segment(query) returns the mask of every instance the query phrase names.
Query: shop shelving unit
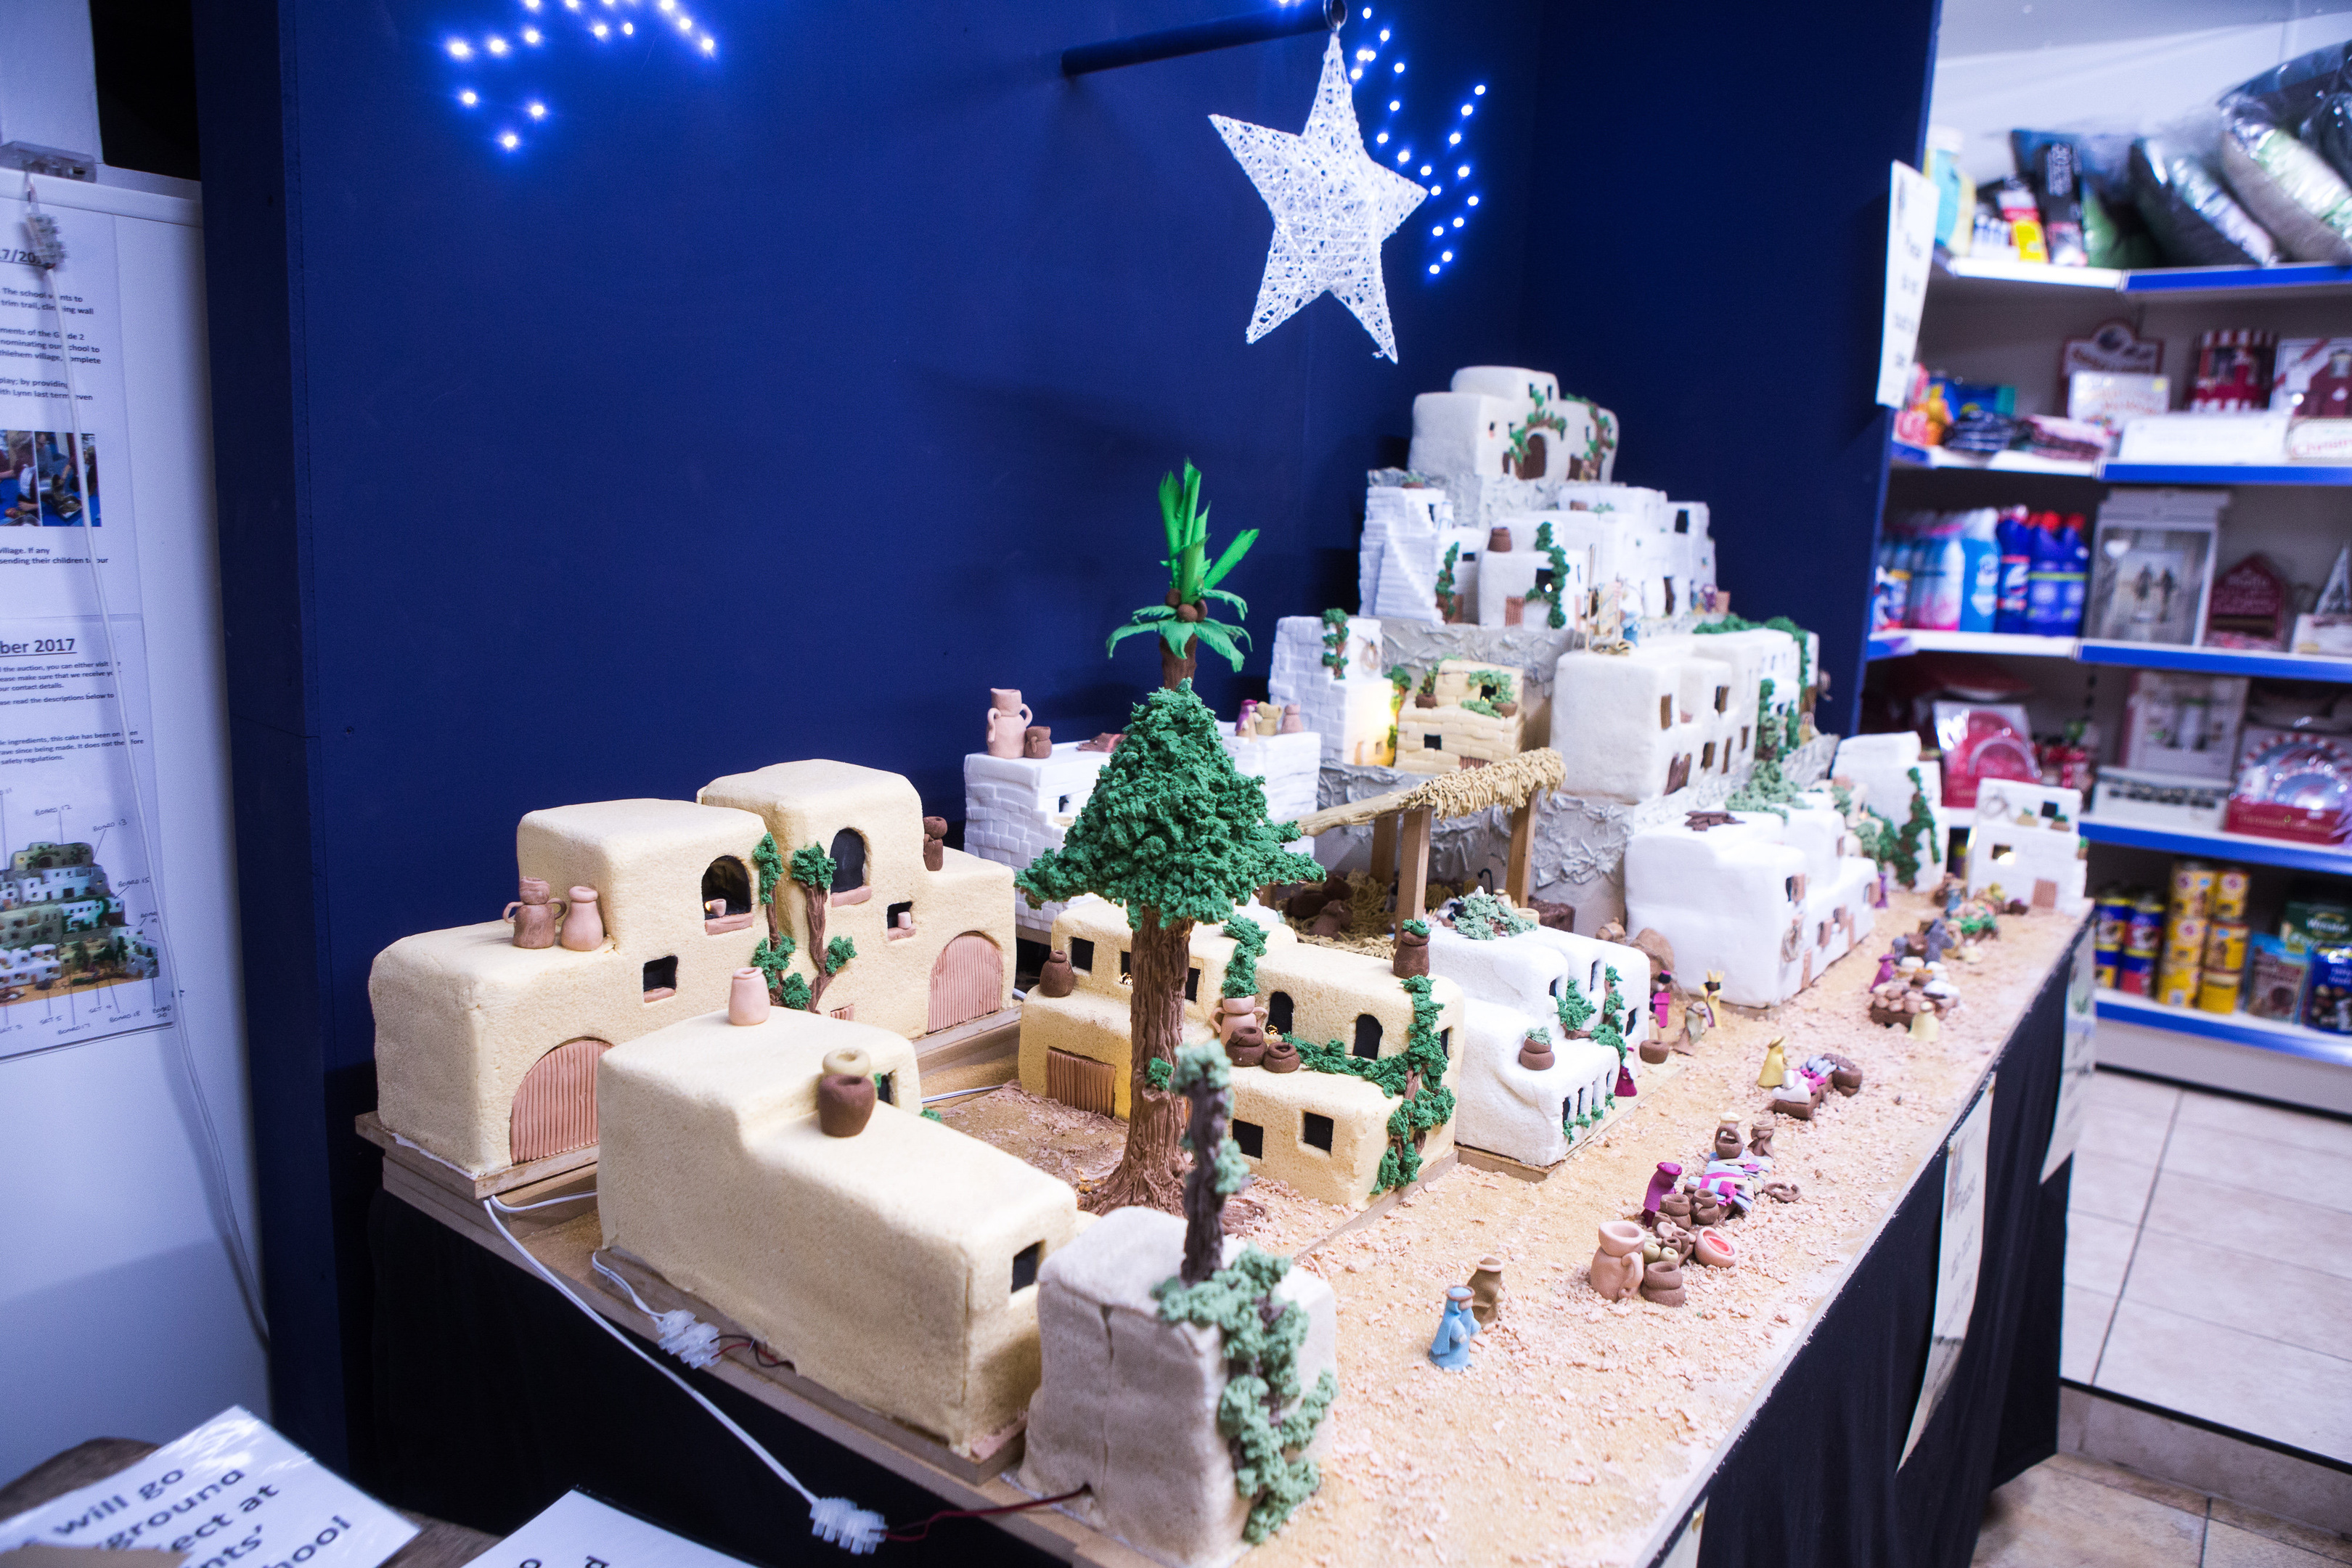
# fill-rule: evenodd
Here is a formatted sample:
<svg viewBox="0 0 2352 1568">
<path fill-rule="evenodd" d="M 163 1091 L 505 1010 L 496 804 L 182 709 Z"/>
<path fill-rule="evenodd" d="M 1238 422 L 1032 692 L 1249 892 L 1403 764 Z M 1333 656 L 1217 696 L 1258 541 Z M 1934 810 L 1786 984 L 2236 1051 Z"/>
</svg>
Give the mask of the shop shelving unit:
<svg viewBox="0 0 2352 1568">
<path fill-rule="evenodd" d="M 2017 310 L 2064 311 L 2067 301 L 2110 296 L 2121 311 L 2195 302 L 2340 301 L 2352 307 L 2352 268 L 2312 264 L 2140 271 L 2058 268 L 1999 259 L 1956 258 L 1939 261 L 1930 279 L 1930 311 L 1939 300 L 1966 309 L 1976 321 Z M 2352 683 L 2352 658 L 2118 643 L 2101 639 L 1889 629 L 1870 635 L 1866 655 L 1872 661 L 1940 650 L 2070 662 L 2086 666 Z M 2064 462 L 2010 452 L 1983 458 L 1889 441 L 1888 468 L 1944 475 L 1961 470 L 2016 477 L 2020 482 L 2189 487 L 2352 487 L 2352 467 L 2318 464 L 2200 465 Z M 2165 829 L 2102 820 L 2093 808 L 2079 826 L 2094 846 L 2211 858 L 2294 872 L 2352 878 L 2352 847 L 2309 844 L 2215 831 Z M 2164 1005 L 2147 998 L 2103 990 L 2097 1003 L 2100 1017 L 2151 1029 L 2352 1067 L 2352 1039 L 2252 1017 Z"/>
</svg>

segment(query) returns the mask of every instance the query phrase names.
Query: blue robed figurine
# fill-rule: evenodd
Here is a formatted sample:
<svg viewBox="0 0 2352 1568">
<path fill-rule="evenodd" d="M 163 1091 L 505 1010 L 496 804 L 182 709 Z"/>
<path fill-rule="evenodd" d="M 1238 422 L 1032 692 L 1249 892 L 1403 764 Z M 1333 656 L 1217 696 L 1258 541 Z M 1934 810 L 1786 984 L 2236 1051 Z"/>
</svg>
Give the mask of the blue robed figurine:
<svg viewBox="0 0 2352 1568">
<path fill-rule="evenodd" d="M 1470 1364 L 1468 1342 L 1480 1330 L 1471 1308 L 1473 1293 L 1467 1286 L 1459 1285 L 1449 1288 L 1441 1321 L 1428 1352 L 1430 1361 L 1443 1370 L 1465 1370 Z"/>
</svg>

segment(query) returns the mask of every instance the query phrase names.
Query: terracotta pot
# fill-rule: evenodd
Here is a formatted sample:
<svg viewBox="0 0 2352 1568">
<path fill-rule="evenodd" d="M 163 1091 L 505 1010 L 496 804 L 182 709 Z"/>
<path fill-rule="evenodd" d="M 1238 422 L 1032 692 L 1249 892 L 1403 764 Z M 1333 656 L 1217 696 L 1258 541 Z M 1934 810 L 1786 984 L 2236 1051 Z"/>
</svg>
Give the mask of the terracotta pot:
<svg viewBox="0 0 2352 1568">
<path fill-rule="evenodd" d="M 992 705 L 985 716 L 986 752 L 989 755 L 1003 758 L 1022 757 L 1025 731 L 1033 718 L 1031 710 L 1022 700 L 1022 694 L 1017 689 L 991 689 Z"/>
<path fill-rule="evenodd" d="M 1513 548 L 1513 539 L 1511 531 L 1507 526 L 1492 526 L 1485 550 L 1491 553 L 1509 553 Z"/>
<path fill-rule="evenodd" d="M 1337 936 L 1345 931 L 1349 925 L 1349 907 L 1343 903 L 1328 903 L 1310 925 L 1310 934 L 1325 936 Z"/>
<path fill-rule="evenodd" d="M 1507 1293 L 1502 1278 L 1504 1261 L 1492 1254 L 1480 1259 L 1467 1283 L 1472 1294 L 1472 1311 L 1482 1330 L 1491 1325 L 1500 1314 Z"/>
<path fill-rule="evenodd" d="M 1222 997 L 1212 1020 L 1217 1029 L 1221 1043 L 1229 1043 L 1235 1033 L 1245 1026 L 1252 1031 L 1259 1031 L 1258 1005 L 1255 995 Z"/>
<path fill-rule="evenodd" d="M 1225 1042 L 1224 1049 L 1230 1063 L 1236 1067 L 1251 1067 L 1263 1065 L 1268 1050 L 1268 1044 L 1261 1031 L 1254 1039 L 1245 1039 L 1238 1034 Z M 1291 1058 L 1296 1062 L 1295 1049 Z"/>
<path fill-rule="evenodd" d="M 1494 705 L 1498 715 L 1506 718 L 1515 716 L 1519 712 L 1519 705 L 1514 700 L 1498 702 Z"/>
<path fill-rule="evenodd" d="M 1604 1221 L 1599 1227 L 1599 1247 L 1589 1268 L 1589 1279 L 1594 1289 L 1608 1300 L 1624 1300 L 1640 1285 L 1643 1269 L 1641 1249 L 1644 1237 L 1641 1228 L 1630 1221 Z"/>
<path fill-rule="evenodd" d="M 1696 1229 L 1720 1223 L 1727 1215 L 1727 1205 L 1720 1194 L 1703 1188 L 1691 1194 L 1689 1227 Z"/>
<path fill-rule="evenodd" d="M 1075 973 L 1066 950 L 1056 947 L 1051 951 L 1040 972 L 1035 987 L 1036 994 L 1050 998 L 1067 997 L 1075 990 Z"/>
<path fill-rule="evenodd" d="M 1664 1039 L 1660 1036 L 1653 1035 L 1644 1038 L 1637 1048 L 1641 1059 L 1647 1065 L 1661 1065 L 1668 1059 L 1669 1048 Z"/>
<path fill-rule="evenodd" d="M 1434 709 L 1439 705 L 1433 693 L 1422 692 L 1415 695 L 1413 706 L 1418 709 Z"/>
<path fill-rule="evenodd" d="M 1774 1129 L 1773 1124 L 1768 1121 L 1757 1121 L 1750 1124 L 1749 1132 L 1748 1152 L 1757 1157 L 1768 1160 L 1773 1158 L 1772 1142 Z"/>
<path fill-rule="evenodd" d="M 1400 928 L 1396 937 L 1391 967 L 1393 975 L 1401 977 L 1429 974 L 1429 937 L 1424 934 L 1416 934 Z"/>
<path fill-rule="evenodd" d="M 1864 1079 L 1863 1071 L 1858 1065 L 1843 1057 L 1832 1057 L 1834 1065 L 1830 1081 L 1841 1095 L 1850 1097 L 1857 1094 L 1863 1086 Z"/>
<path fill-rule="evenodd" d="M 1523 1040 L 1518 1055 L 1518 1063 L 1522 1068 L 1536 1071 L 1547 1070 L 1555 1065 L 1557 1058 L 1547 1037 L 1531 1034 Z"/>
<path fill-rule="evenodd" d="M 771 1012 L 771 996 L 765 977 L 759 969 L 747 967 L 735 970 L 730 978 L 728 1018 L 730 1025 L 750 1026 L 764 1022 Z"/>
<path fill-rule="evenodd" d="M 1277 1036 L 1267 1042 L 1260 1064 L 1266 1071 L 1274 1073 L 1290 1073 L 1300 1069 L 1300 1059 L 1295 1047 L 1287 1040 Z"/>
<path fill-rule="evenodd" d="M 1645 1266 L 1641 1285 L 1641 1293 L 1643 1299 L 1654 1303 L 1669 1306 L 1682 1306 L 1686 1300 L 1679 1258 L 1662 1258 Z"/>
<path fill-rule="evenodd" d="M 1735 1265 L 1737 1258 L 1737 1248 L 1731 1238 L 1715 1227 L 1706 1227 L 1698 1233 L 1693 1257 L 1703 1265 L 1715 1268 L 1729 1268 Z"/>
<path fill-rule="evenodd" d="M 1735 1121 L 1727 1121 L 1718 1125 L 1714 1141 L 1714 1157 L 1719 1160 L 1738 1160 L 1742 1152 L 1742 1143 L 1738 1128 Z"/>
<path fill-rule="evenodd" d="M 924 865 L 927 869 L 936 871 L 943 869 L 944 840 L 949 826 L 943 817 L 927 816 L 922 819 L 925 837 L 923 847 Z"/>
<path fill-rule="evenodd" d="M 1278 733 L 1286 734 L 1306 732 L 1299 704 L 1294 702 L 1284 705 Z"/>
<path fill-rule="evenodd" d="M 1687 1263 L 1697 1247 L 1698 1237 L 1696 1233 L 1669 1222 L 1664 1222 L 1656 1229 L 1656 1238 L 1663 1252 L 1671 1252 L 1678 1261 Z"/>
<path fill-rule="evenodd" d="M 543 879 L 523 878 L 520 881 L 520 898 L 507 906 L 500 918 L 513 924 L 512 945 L 526 949 L 544 949 L 556 945 L 556 917 L 549 902 L 550 886 Z"/>
<path fill-rule="evenodd" d="M 1688 1225 L 1694 1213 L 1692 1194 L 1677 1191 L 1669 1193 L 1659 1201 L 1655 1212 L 1663 1219 L 1670 1218 L 1680 1224 Z"/>
<path fill-rule="evenodd" d="M 573 887 L 569 889 L 568 900 L 561 929 L 561 945 L 568 951 L 589 952 L 601 948 L 605 939 L 605 931 L 599 907 L 597 890 L 590 887 Z"/>
<path fill-rule="evenodd" d="M 1023 742 L 1023 756 L 1031 760 L 1047 760 L 1051 758 L 1053 748 L 1050 727 L 1032 725 L 1024 731 Z"/>
<path fill-rule="evenodd" d="M 820 1131 L 830 1137 L 852 1137 L 862 1131 L 872 1116 L 877 1098 L 870 1056 L 862 1048 L 852 1047 L 828 1053 L 824 1058 L 815 1098 Z"/>
</svg>

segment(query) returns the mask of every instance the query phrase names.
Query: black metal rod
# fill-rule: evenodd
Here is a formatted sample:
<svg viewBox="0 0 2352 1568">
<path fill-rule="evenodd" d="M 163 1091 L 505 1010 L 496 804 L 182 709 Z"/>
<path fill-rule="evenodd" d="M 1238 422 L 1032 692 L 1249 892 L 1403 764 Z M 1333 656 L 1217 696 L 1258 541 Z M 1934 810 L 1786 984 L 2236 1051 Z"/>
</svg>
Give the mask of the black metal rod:
<svg viewBox="0 0 2352 1568">
<path fill-rule="evenodd" d="M 1069 77 L 1310 33 L 1338 30 L 1346 16 L 1346 0 L 1302 0 L 1298 5 L 1066 49 L 1061 57 L 1061 71 Z"/>
</svg>

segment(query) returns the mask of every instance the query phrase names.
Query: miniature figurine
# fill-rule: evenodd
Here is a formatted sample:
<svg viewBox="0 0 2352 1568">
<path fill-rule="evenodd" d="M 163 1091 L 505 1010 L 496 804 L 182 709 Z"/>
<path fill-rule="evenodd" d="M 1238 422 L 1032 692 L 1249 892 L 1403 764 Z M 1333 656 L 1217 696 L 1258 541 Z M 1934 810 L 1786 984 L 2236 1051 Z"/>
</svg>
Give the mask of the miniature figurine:
<svg viewBox="0 0 2352 1568">
<path fill-rule="evenodd" d="M 1391 971 L 1400 978 L 1429 973 L 1430 939 L 1426 921 L 1407 920 L 1397 931 Z"/>
<path fill-rule="evenodd" d="M 1643 1224 L 1655 1223 L 1662 1200 L 1674 1192 L 1682 1175 L 1682 1166 L 1677 1163 L 1659 1162 L 1650 1181 L 1643 1203 Z"/>
<path fill-rule="evenodd" d="M 561 930 L 561 945 L 567 951 L 588 952 L 598 950 L 604 944 L 605 931 L 597 900 L 597 890 L 590 887 L 574 886 L 569 889 L 568 901 Z"/>
<path fill-rule="evenodd" d="M 1306 732 L 1299 703 L 1292 702 L 1284 705 L 1277 732 L 1285 734 Z"/>
<path fill-rule="evenodd" d="M 1444 1371 L 1465 1370 L 1470 1365 L 1469 1342 L 1479 1331 L 1479 1325 L 1471 1310 L 1473 1293 L 1468 1286 L 1449 1287 L 1439 1326 L 1427 1352 L 1430 1362 Z"/>
<path fill-rule="evenodd" d="M 520 879 L 518 900 L 509 904 L 499 918 L 513 925 L 512 946 L 526 949 L 544 949 L 556 945 L 555 917 L 549 902 L 550 886 L 544 879 L 525 877 Z"/>
<path fill-rule="evenodd" d="M 1706 977 L 1703 994 L 1689 1000 L 1685 1005 L 1685 1054 L 1695 1054 L 1695 1049 L 1707 1030 L 1718 1023 L 1714 1005 L 1722 987 L 1723 977 L 1720 972 L 1710 971 Z"/>
<path fill-rule="evenodd" d="M 1079 743 L 1077 750 L 1108 753 L 1112 752 L 1123 736 L 1123 732 L 1099 732 L 1093 739 Z"/>
<path fill-rule="evenodd" d="M 1621 1059 L 1617 1079 L 1612 1091 L 1618 1099 L 1629 1099 L 1638 1095 L 1638 1088 L 1630 1070 L 1630 1065 Z"/>
<path fill-rule="evenodd" d="M 1714 1140 L 1714 1161 L 1738 1161 L 1742 1155 L 1742 1145 L 1736 1114 L 1727 1112 L 1720 1116 Z"/>
<path fill-rule="evenodd" d="M 1785 1204 L 1798 1202 L 1800 1195 L 1800 1191 L 1796 1184 L 1783 1180 L 1764 1182 L 1759 1190 L 1765 1195 L 1772 1197 L 1775 1201 Z"/>
<path fill-rule="evenodd" d="M 1602 1222 L 1599 1228 L 1599 1245 L 1587 1274 L 1593 1289 L 1606 1300 L 1613 1301 L 1624 1299 L 1638 1288 L 1643 1278 L 1644 1237 L 1640 1228 L 1626 1220 Z"/>
<path fill-rule="evenodd" d="M 1467 1284 L 1472 1293 L 1472 1312 L 1481 1331 L 1490 1326 L 1499 1315 L 1507 1294 L 1502 1277 L 1504 1261 L 1494 1254 L 1481 1258 Z"/>
<path fill-rule="evenodd" d="M 1885 984 L 1894 978 L 1896 971 L 1898 955 L 1896 952 L 1891 950 L 1881 957 L 1878 969 L 1872 982 L 1872 988 Z"/>
<path fill-rule="evenodd" d="M 1698 1237 L 1696 1232 L 1668 1221 L 1661 1224 L 1654 1235 L 1662 1255 L 1671 1252 L 1679 1261 L 1687 1262 L 1696 1247 Z"/>
<path fill-rule="evenodd" d="M 991 689 L 991 705 L 985 715 L 985 750 L 988 755 L 1002 758 L 1020 758 L 1023 754 L 1025 732 L 1034 719 L 1031 710 L 1022 700 L 1022 693 L 1017 689 Z"/>
<path fill-rule="evenodd" d="M 1908 1031 L 1914 1039 L 1925 1042 L 1934 1042 L 1939 1038 L 1939 1025 L 1935 1012 L 1931 1009 L 1918 1012 L 1912 1016 Z"/>
<path fill-rule="evenodd" d="M 1036 993 L 1041 996 L 1052 998 L 1066 997 L 1073 994 L 1076 984 L 1075 973 L 1066 949 L 1058 947 L 1051 950 L 1040 971 L 1035 985 Z"/>
<path fill-rule="evenodd" d="M 1759 1121 L 1750 1123 L 1748 1151 L 1751 1155 L 1769 1163 L 1772 1158 L 1773 1123 Z"/>
<path fill-rule="evenodd" d="M 1882 862 L 1878 865 L 1876 878 L 1872 891 L 1872 907 L 1875 910 L 1885 910 L 1890 907 L 1890 886 L 1892 868 L 1890 864 Z"/>
<path fill-rule="evenodd" d="M 1728 1194 L 1707 1185 L 1702 1185 L 1689 1194 L 1691 1226 L 1697 1228 L 1718 1224 L 1729 1214 L 1733 1206 Z"/>
<path fill-rule="evenodd" d="M 770 1014 L 771 1003 L 765 975 L 756 968 L 739 968 L 731 974 L 728 1011 L 729 1024 L 736 1026 L 751 1026 L 764 1022 Z"/>
<path fill-rule="evenodd" d="M 852 1137 L 863 1131 L 873 1112 L 877 1098 L 871 1056 L 861 1047 L 846 1047 L 829 1053 L 823 1058 L 815 1100 L 820 1131 L 827 1137 Z"/>
<path fill-rule="evenodd" d="M 1655 1029 L 1662 1036 L 1668 1026 L 1671 1008 L 1673 976 L 1670 971 L 1660 967 L 1654 978 L 1650 1005 Z"/>
<path fill-rule="evenodd" d="M 1778 1089 L 1787 1081 L 1788 1075 L 1784 1057 L 1782 1037 L 1776 1037 L 1768 1044 L 1764 1061 L 1756 1082 L 1759 1088 Z"/>
</svg>

